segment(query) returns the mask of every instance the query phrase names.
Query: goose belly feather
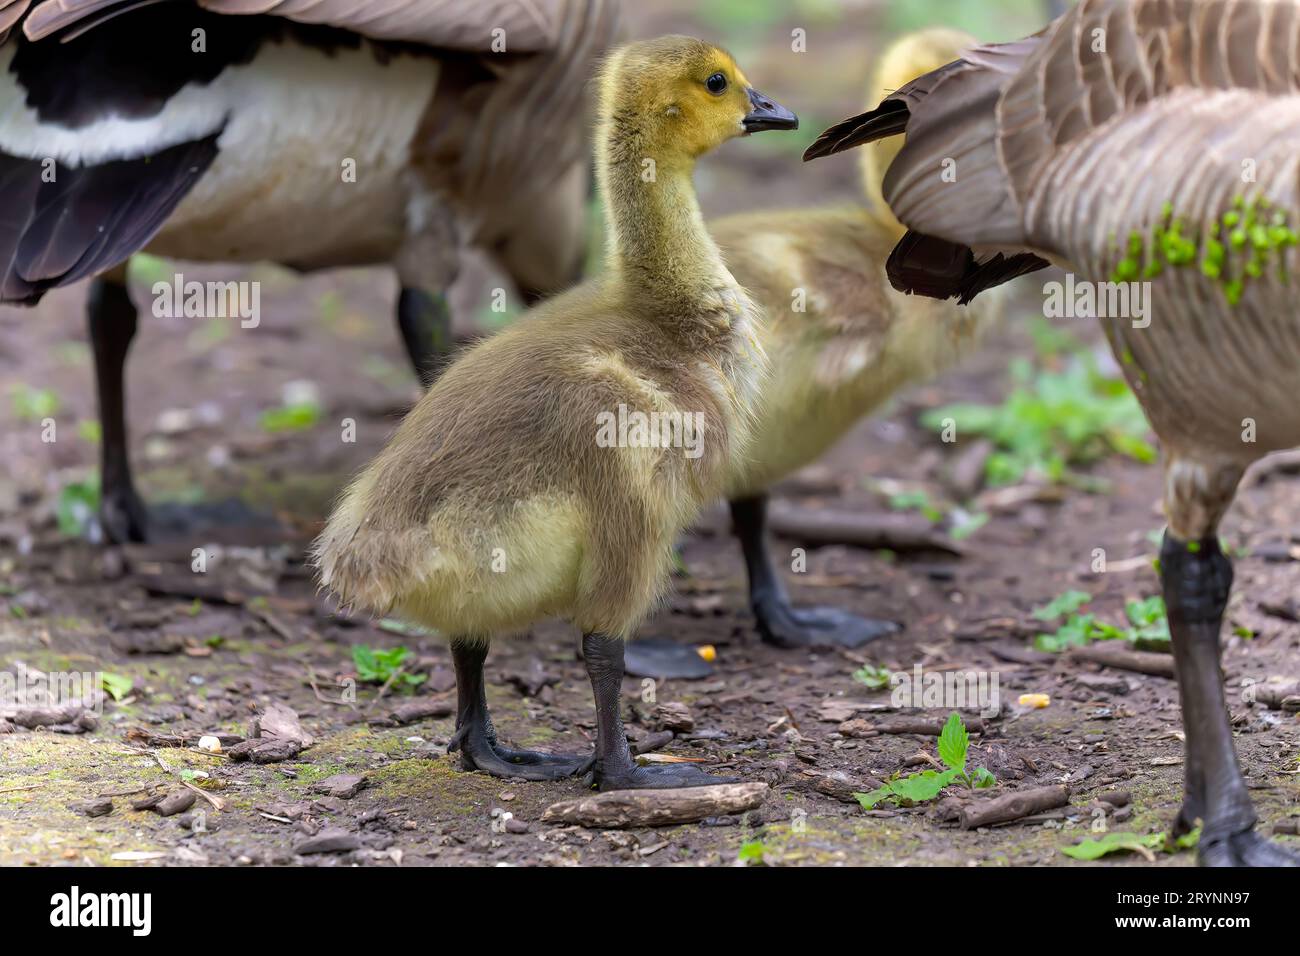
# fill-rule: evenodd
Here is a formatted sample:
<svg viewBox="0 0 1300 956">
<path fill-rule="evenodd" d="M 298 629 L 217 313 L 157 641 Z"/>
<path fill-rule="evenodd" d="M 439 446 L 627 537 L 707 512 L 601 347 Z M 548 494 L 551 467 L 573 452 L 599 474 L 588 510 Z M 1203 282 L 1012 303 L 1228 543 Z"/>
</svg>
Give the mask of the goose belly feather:
<svg viewBox="0 0 1300 956">
<path fill-rule="evenodd" d="M 271 259 L 306 268 L 384 261 L 392 257 L 407 230 L 409 219 L 418 215 L 420 200 L 408 163 L 412 141 L 437 84 L 438 60 L 428 57 L 397 55 L 382 65 L 369 49 L 341 50 L 331 55 L 304 45 L 267 45 L 251 63 L 227 69 L 209 87 L 195 91 L 195 100 L 218 100 L 225 108 L 224 128 L 217 142 L 218 156 L 149 247 L 150 251 L 177 258 L 240 261 Z M 354 181 L 344 180 L 345 165 L 355 165 Z"/>
<path fill-rule="evenodd" d="M 1299 279 L 1294 230 L 1300 217 L 1300 96 L 1278 96 L 1243 90 L 1215 92 L 1180 90 L 1092 131 L 1063 149 L 1026 210 L 1031 242 L 1053 230 L 1052 244 L 1090 280 L 1119 279 L 1120 262 L 1131 260 L 1146 291 L 1147 317 L 1100 316 L 1115 352 L 1162 441 L 1176 451 L 1243 461 L 1300 444 L 1300 328 L 1295 307 Z M 1170 263 L 1168 234 L 1174 225 L 1185 242 L 1185 262 Z M 1215 243 L 1223 249 L 1223 265 L 1207 267 Z M 1243 182 L 1243 157 L 1249 157 L 1257 179 Z M 1259 261 L 1257 278 L 1244 272 L 1253 257 Z M 1241 281 L 1239 301 L 1231 285 Z M 1239 246 L 1230 235 L 1240 229 Z M 1222 116 L 1236 118 L 1225 127 Z"/>
</svg>

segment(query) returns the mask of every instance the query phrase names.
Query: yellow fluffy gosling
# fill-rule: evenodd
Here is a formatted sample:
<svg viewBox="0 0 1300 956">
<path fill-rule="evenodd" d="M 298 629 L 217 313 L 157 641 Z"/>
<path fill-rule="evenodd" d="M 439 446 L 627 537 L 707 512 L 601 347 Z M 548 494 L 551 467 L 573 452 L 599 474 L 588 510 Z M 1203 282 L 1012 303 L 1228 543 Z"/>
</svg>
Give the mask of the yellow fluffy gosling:
<svg viewBox="0 0 1300 956">
<path fill-rule="evenodd" d="M 733 274 L 765 313 L 760 339 L 770 358 L 771 374 L 756 408 L 753 447 L 728 478 L 727 495 L 747 566 L 752 607 L 761 638 L 780 647 L 857 645 L 897 629 L 894 623 L 860 618 L 835 608 L 793 608 L 768 552 L 764 526 L 769 487 L 820 456 L 865 415 L 877 409 L 901 387 L 931 377 L 973 349 L 1001 312 L 1002 296 L 985 296 L 968 306 L 896 293 L 885 274 L 886 259 L 905 231 L 881 198 L 881 178 L 903 143 L 891 139 L 864 150 L 861 170 L 866 205 L 744 214 L 712 222 L 711 229 Z M 871 103 L 917 77 L 955 59 L 977 42 L 969 35 L 946 29 L 931 29 L 904 37 L 885 51 L 868 94 Z"/>
<path fill-rule="evenodd" d="M 730 54 L 696 39 L 673 36 L 626 45 L 612 54 L 599 77 L 598 185 L 612 222 L 606 273 L 539 306 L 524 320 L 468 352 L 448 369 L 399 427 L 387 446 L 346 491 L 316 546 L 321 581 L 345 602 L 397 615 L 450 634 L 460 702 L 452 749 L 460 748 L 464 767 L 498 775 L 553 780 L 591 767 L 600 789 L 678 787 L 718 782 L 698 769 L 683 765 L 636 767 L 618 717 L 625 641 L 664 591 L 674 539 L 723 488 L 747 453 L 750 409 L 766 366 L 755 338 L 755 307 L 725 265 L 702 220 L 691 180 L 697 158 L 735 136 L 766 129 L 794 129 L 796 116 L 754 91 Z M 552 616 L 566 616 L 578 626 L 598 712 L 593 759 L 508 750 L 497 742 L 485 704 L 482 670 L 490 641 Z M 637 424 L 640 415 L 676 430 L 648 436 Z"/>
</svg>

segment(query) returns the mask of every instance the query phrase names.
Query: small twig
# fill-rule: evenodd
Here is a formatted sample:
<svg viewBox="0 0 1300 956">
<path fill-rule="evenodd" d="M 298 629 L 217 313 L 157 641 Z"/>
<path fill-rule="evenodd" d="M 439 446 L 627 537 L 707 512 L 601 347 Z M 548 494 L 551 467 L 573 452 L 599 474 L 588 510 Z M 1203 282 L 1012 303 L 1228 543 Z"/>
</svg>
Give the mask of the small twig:
<svg viewBox="0 0 1300 956">
<path fill-rule="evenodd" d="M 374 701 L 373 700 L 367 709 L 372 710 L 382 701 L 393 684 L 397 679 L 405 673 L 405 665 L 401 665 L 395 670 L 380 688 Z"/>
<path fill-rule="evenodd" d="M 210 795 L 200 788 L 186 781 L 180 780 L 181 785 L 193 791 L 210 804 L 213 808 L 219 812 L 224 809 L 224 802 L 218 798 Z"/>
<path fill-rule="evenodd" d="M 313 691 L 317 700 L 321 702 L 337 706 L 345 706 L 355 711 L 356 707 L 355 702 L 339 699 L 332 698 L 326 695 L 320 690 L 316 681 L 316 676 L 312 668 L 308 665 L 307 672 L 307 677 L 309 685 Z"/>
<path fill-rule="evenodd" d="M 151 784 L 149 785 L 136 787 L 131 789 L 102 792 L 96 795 L 100 797 L 111 797 L 128 796 L 146 792 L 159 786 L 159 784 Z"/>
<path fill-rule="evenodd" d="M 0 789 L 0 794 L 31 790 L 39 788 L 39 784 L 31 784 L 22 786 Z"/>
<path fill-rule="evenodd" d="M 277 617 L 269 611 L 251 607 L 246 605 L 248 610 L 285 641 L 292 643 L 297 640 L 296 635 Z"/>
</svg>

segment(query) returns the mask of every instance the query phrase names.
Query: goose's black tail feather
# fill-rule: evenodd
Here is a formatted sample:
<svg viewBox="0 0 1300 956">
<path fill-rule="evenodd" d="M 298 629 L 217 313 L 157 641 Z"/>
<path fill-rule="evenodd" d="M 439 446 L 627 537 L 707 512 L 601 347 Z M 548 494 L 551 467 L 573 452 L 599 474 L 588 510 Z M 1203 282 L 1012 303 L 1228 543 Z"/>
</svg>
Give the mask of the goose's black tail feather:
<svg viewBox="0 0 1300 956">
<path fill-rule="evenodd" d="M 0 235 L 0 302 L 33 305 L 49 290 L 114 267 L 145 246 L 216 157 L 218 133 L 202 139 L 182 143 L 148 156 L 74 168 L 49 161 L 16 157 L 0 153 Z"/>
<path fill-rule="evenodd" d="M 1049 266 L 1049 262 L 1031 253 L 1021 253 L 1008 256 L 998 253 L 982 261 L 977 260 L 970 247 L 909 230 L 895 247 L 886 263 L 886 272 L 892 286 L 899 291 L 940 299 L 957 298 L 961 304 L 966 305 L 981 292 L 1021 276 Z"/>
</svg>

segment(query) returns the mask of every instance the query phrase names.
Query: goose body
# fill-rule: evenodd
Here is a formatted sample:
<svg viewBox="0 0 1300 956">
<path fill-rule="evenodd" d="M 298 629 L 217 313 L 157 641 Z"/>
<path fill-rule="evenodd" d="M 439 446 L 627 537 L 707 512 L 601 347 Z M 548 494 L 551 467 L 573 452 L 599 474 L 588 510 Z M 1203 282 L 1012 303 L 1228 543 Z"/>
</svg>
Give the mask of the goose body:
<svg viewBox="0 0 1300 956">
<path fill-rule="evenodd" d="M 437 87 L 439 64 L 433 57 L 399 54 L 383 65 L 368 48 L 331 53 L 291 41 L 272 45 L 253 62 L 224 71 L 205 91 L 225 107 L 217 114 L 217 155 L 145 250 L 169 258 L 237 262 L 280 261 L 301 270 L 392 262 L 433 197 L 412 173 L 409 158 L 421 122 Z M 345 161 L 356 164 L 356 181 L 343 183 Z M 161 115 L 158 123 L 168 127 L 172 117 Z M 351 188 L 321 188 L 336 181 Z M 249 168 L 265 171 L 251 178 Z"/>
<path fill-rule="evenodd" d="M 9 211 L 0 222 L 0 301 L 33 305 L 51 288 L 98 275 L 88 314 L 104 425 L 102 521 L 111 541 L 148 538 L 150 518 L 134 489 L 127 460 L 122 368 L 137 319 L 123 283 L 122 262 L 137 250 L 194 261 L 275 261 L 299 270 L 390 263 L 403 287 L 396 314 L 404 343 L 423 381 L 430 381 L 450 354 L 451 336 L 445 293 L 457 276 L 461 245 L 475 245 L 495 258 L 526 298 L 562 289 L 575 279 L 585 251 L 586 154 L 585 80 L 618 29 L 617 0 L 513 0 L 479 6 L 435 0 L 398 0 L 379 9 L 358 0 L 270 4 L 238 0 L 0 0 L 0 199 Z"/>
<path fill-rule="evenodd" d="M 1292 0 L 1085 0 L 1033 38 L 978 49 L 898 90 L 874 110 L 828 129 L 806 155 L 815 157 L 906 131 L 908 138 L 884 180 L 884 198 L 909 231 L 890 256 L 891 282 L 907 291 L 967 301 L 1011 275 L 1059 262 L 1093 283 L 1149 283 L 1148 315 L 1104 318 L 1107 336 L 1162 444 L 1168 529 L 1159 564 L 1173 639 L 1187 741 L 1186 784 L 1180 830 L 1201 820 L 1200 859 L 1210 864 L 1293 865 L 1297 859 L 1255 834 L 1255 814 L 1238 766 L 1224 706 L 1219 633 L 1232 579 L 1232 564 L 1220 549 L 1216 530 L 1247 465 L 1269 451 L 1300 445 L 1300 316 L 1293 287 L 1299 215 L 1297 148 L 1300 144 L 1300 6 Z M 957 165 L 954 182 L 937 175 L 945 159 Z"/>
<path fill-rule="evenodd" d="M 585 761 L 505 750 L 495 739 L 480 691 L 487 643 L 549 616 L 564 616 L 578 627 L 598 709 L 595 779 L 602 788 L 686 786 L 716 782 L 696 769 L 635 767 L 618 716 L 624 641 L 651 610 L 668 580 L 673 540 L 720 493 L 748 446 L 750 412 L 766 368 L 755 327 L 761 315 L 728 270 L 704 224 L 691 182 L 695 159 L 726 140 L 750 131 L 797 126 L 794 116 L 753 90 L 729 54 L 695 39 L 668 37 L 622 47 L 609 58 L 601 77 L 597 151 L 598 184 L 611 220 L 606 274 L 546 302 L 454 363 L 405 419 L 383 451 L 346 491 L 316 545 L 321 582 L 344 601 L 382 614 L 392 611 L 451 635 L 461 704 L 456 741 L 468 767 L 502 775 L 566 776 Z M 634 415 L 682 423 L 678 431 L 619 431 L 609 422 Z"/>
</svg>

